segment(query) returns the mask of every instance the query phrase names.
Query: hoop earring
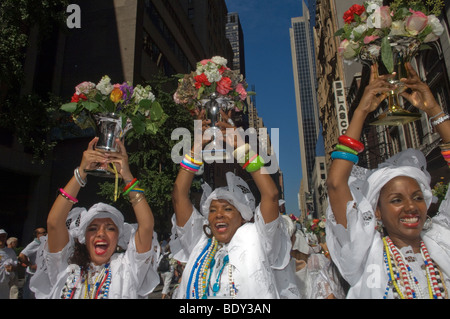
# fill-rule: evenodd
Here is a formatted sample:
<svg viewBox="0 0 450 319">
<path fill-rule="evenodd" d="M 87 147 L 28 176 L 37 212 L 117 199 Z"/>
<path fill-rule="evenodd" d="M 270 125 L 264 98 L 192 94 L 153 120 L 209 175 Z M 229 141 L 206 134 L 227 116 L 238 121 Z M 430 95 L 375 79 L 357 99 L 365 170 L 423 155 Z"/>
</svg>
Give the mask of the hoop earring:
<svg viewBox="0 0 450 319">
<path fill-rule="evenodd" d="M 212 232 L 208 224 L 205 224 L 203 227 L 203 231 L 208 238 L 212 238 L 213 236 Z M 209 229 L 209 234 L 208 231 L 206 229 Z"/>
<path fill-rule="evenodd" d="M 423 230 L 425 230 L 425 231 L 430 229 L 432 226 L 432 220 L 430 216 L 428 215 L 427 214 L 427 218 L 423 226 Z"/>
<path fill-rule="evenodd" d="M 385 236 L 384 232 L 384 228 L 383 223 L 381 219 L 377 219 L 376 221 L 376 225 L 375 229 L 381 234 L 381 237 L 384 237 Z"/>
</svg>

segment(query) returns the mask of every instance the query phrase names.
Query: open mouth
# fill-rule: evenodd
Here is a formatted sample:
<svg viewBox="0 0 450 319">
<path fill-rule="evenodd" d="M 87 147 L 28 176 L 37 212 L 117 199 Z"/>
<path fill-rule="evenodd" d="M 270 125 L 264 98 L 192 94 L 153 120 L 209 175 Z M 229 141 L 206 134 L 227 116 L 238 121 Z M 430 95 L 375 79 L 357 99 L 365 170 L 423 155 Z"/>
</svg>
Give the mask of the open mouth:
<svg viewBox="0 0 450 319">
<path fill-rule="evenodd" d="M 99 241 L 94 244 L 95 253 L 98 255 L 102 255 L 106 253 L 109 245 L 108 244 L 108 243 L 103 241 Z"/>
<path fill-rule="evenodd" d="M 215 226 L 216 230 L 220 233 L 221 233 L 225 232 L 228 228 L 228 224 L 224 223 L 216 223 Z"/>
<path fill-rule="evenodd" d="M 400 222 L 407 227 L 417 227 L 419 224 L 419 217 L 417 216 L 407 216 L 409 217 L 404 217 L 400 219 Z"/>
</svg>

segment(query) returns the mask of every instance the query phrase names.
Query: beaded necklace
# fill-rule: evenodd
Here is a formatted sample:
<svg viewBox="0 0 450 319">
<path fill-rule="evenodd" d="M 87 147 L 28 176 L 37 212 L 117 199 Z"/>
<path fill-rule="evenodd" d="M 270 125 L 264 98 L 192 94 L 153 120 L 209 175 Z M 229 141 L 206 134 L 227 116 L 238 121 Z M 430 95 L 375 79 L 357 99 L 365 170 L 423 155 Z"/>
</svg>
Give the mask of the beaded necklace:
<svg viewBox="0 0 450 319">
<path fill-rule="evenodd" d="M 72 278 L 67 281 L 62 294 L 62 298 L 67 299 L 73 299 L 78 286 L 80 286 L 80 288 L 84 288 L 84 299 L 106 299 L 108 298 L 111 281 L 111 277 L 110 264 L 108 263 L 102 267 L 101 271 L 91 273 L 88 267 L 87 271 L 82 270 L 77 277 L 74 273 Z M 97 275 L 94 277 L 95 273 Z"/>
<path fill-rule="evenodd" d="M 392 287 L 394 296 L 403 299 L 409 299 L 424 298 L 425 296 L 420 287 L 419 281 L 417 279 L 414 275 L 412 270 L 400 250 L 395 246 L 390 238 L 387 236 L 383 238 L 384 248 L 384 259 L 389 279 L 383 298 L 386 299 L 389 291 Z M 436 274 L 439 270 L 434 266 L 423 241 L 421 243 L 421 252 L 424 259 L 429 294 L 430 298 L 438 299 L 443 297 L 441 292 L 445 291 L 445 287 L 441 281 L 441 276 Z"/>
<path fill-rule="evenodd" d="M 197 258 L 192 268 L 188 282 L 186 293 L 186 298 L 190 300 L 191 294 L 191 289 L 193 278 L 200 265 L 201 268 L 201 261 L 204 260 L 205 255 L 208 251 L 211 245 L 213 239 L 209 238 L 207 244 Z M 192 291 L 192 297 L 194 298 L 196 297 L 195 293 L 195 289 L 196 283 L 194 283 L 194 287 Z"/>
<path fill-rule="evenodd" d="M 225 268 L 228 264 L 228 275 L 230 286 L 230 294 L 232 298 L 235 298 L 236 290 L 232 274 L 232 267 L 229 263 L 229 259 L 228 255 L 224 256 L 222 267 L 218 272 L 216 280 L 213 286 L 211 288 L 211 278 L 216 261 L 215 260 L 215 256 L 220 246 L 215 237 L 212 237 L 197 258 L 192 268 L 188 282 L 186 293 L 187 299 L 191 298 L 196 299 L 207 299 L 209 295 L 210 286 L 214 296 L 216 296 L 220 289 L 220 279 Z"/>
</svg>

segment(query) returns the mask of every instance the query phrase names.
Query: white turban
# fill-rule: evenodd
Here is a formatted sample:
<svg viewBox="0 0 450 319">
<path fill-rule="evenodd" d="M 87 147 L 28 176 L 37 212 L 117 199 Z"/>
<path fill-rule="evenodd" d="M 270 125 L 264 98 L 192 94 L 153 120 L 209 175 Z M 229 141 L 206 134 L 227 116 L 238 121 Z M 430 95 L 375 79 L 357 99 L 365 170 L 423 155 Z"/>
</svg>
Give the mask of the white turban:
<svg viewBox="0 0 450 319">
<path fill-rule="evenodd" d="M 81 214 L 79 226 L 77 230 L 77 236 L 78 240 L 81 244 L 85 244 L 85 235 L 86 229 L 91 223 L 94 219 L 103 218 L 111 218 L 114 223 L 118 229 L 119 233 L 119 246 L 124 247 L 120 244 L 123 243 L 124 237 L 124 218 L 121 212 L 114 207 L 110 205 L 103 203 L 98 203 L 94 205 L 87 211 L 82 212 Z"/>
<path fill-rule="evenodd" d="M 418 183 L 423 193 L 428 208 L 432 201 L 432 193 L 430 185 L 431 178 L 426 169 L 426 160 L 422 152 L 414 149 L 408 149 L 397 154 L 390 158 L 385 162 L 379 165 L 379 168 L 368 172 L 366 180 L 362 185 L 361 190 L 364 195 L 371 205 L 375 212 L 377 205 L 381 189 L 387 183 L 394 178 L 400 176 L 406 176 L 415 179 Z"/>
<path fill-rule="evenodd" d="M 242 217 L 247 221 L 252 219 L 255 208 L 255 199 L 247 183 L 241 178 L 231 172 L 227 172 L 226 175 L 227 183 L 228 187 L 221 187 L 216 189 L 212 192 L 211 187 L 206 183 L 202 185 L 203 191 L 200 207 L 203 216 L 208 217 L 210 205 L 212 200 L 217 200 L 222 199 L 227 201 L 235 207 L 240 213 Z"/>
</svg>

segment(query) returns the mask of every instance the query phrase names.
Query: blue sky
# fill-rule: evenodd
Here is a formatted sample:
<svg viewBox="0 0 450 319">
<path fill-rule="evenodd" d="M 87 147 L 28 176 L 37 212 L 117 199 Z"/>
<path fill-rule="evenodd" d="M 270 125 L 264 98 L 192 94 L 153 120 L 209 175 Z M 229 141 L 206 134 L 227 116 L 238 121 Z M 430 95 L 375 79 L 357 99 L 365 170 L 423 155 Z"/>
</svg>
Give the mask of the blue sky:
<svg viewBox="0 0 450 319">
<path fill-rule="evenodd" d="M 284 176 L 285 195 L 287 214 L 294 213 L 297 217 L 299 213 L 297 196 L 302 178 L 298 134 L 298 129 L 292 63 L 289 29 L 291 25 L 291 18 L 301 16 L 302 14 L 301 0 L 284 0 L 280 1 L 266 0 L 226 0 L 227 7 L 229 12 L 238 12 L 243 29 L 245 45 L 246 77 L 250 87 L 255 84 L 257 110 L 269 132 L 271 128 L 279 128 L 279 164 Z"/>
</svg>

